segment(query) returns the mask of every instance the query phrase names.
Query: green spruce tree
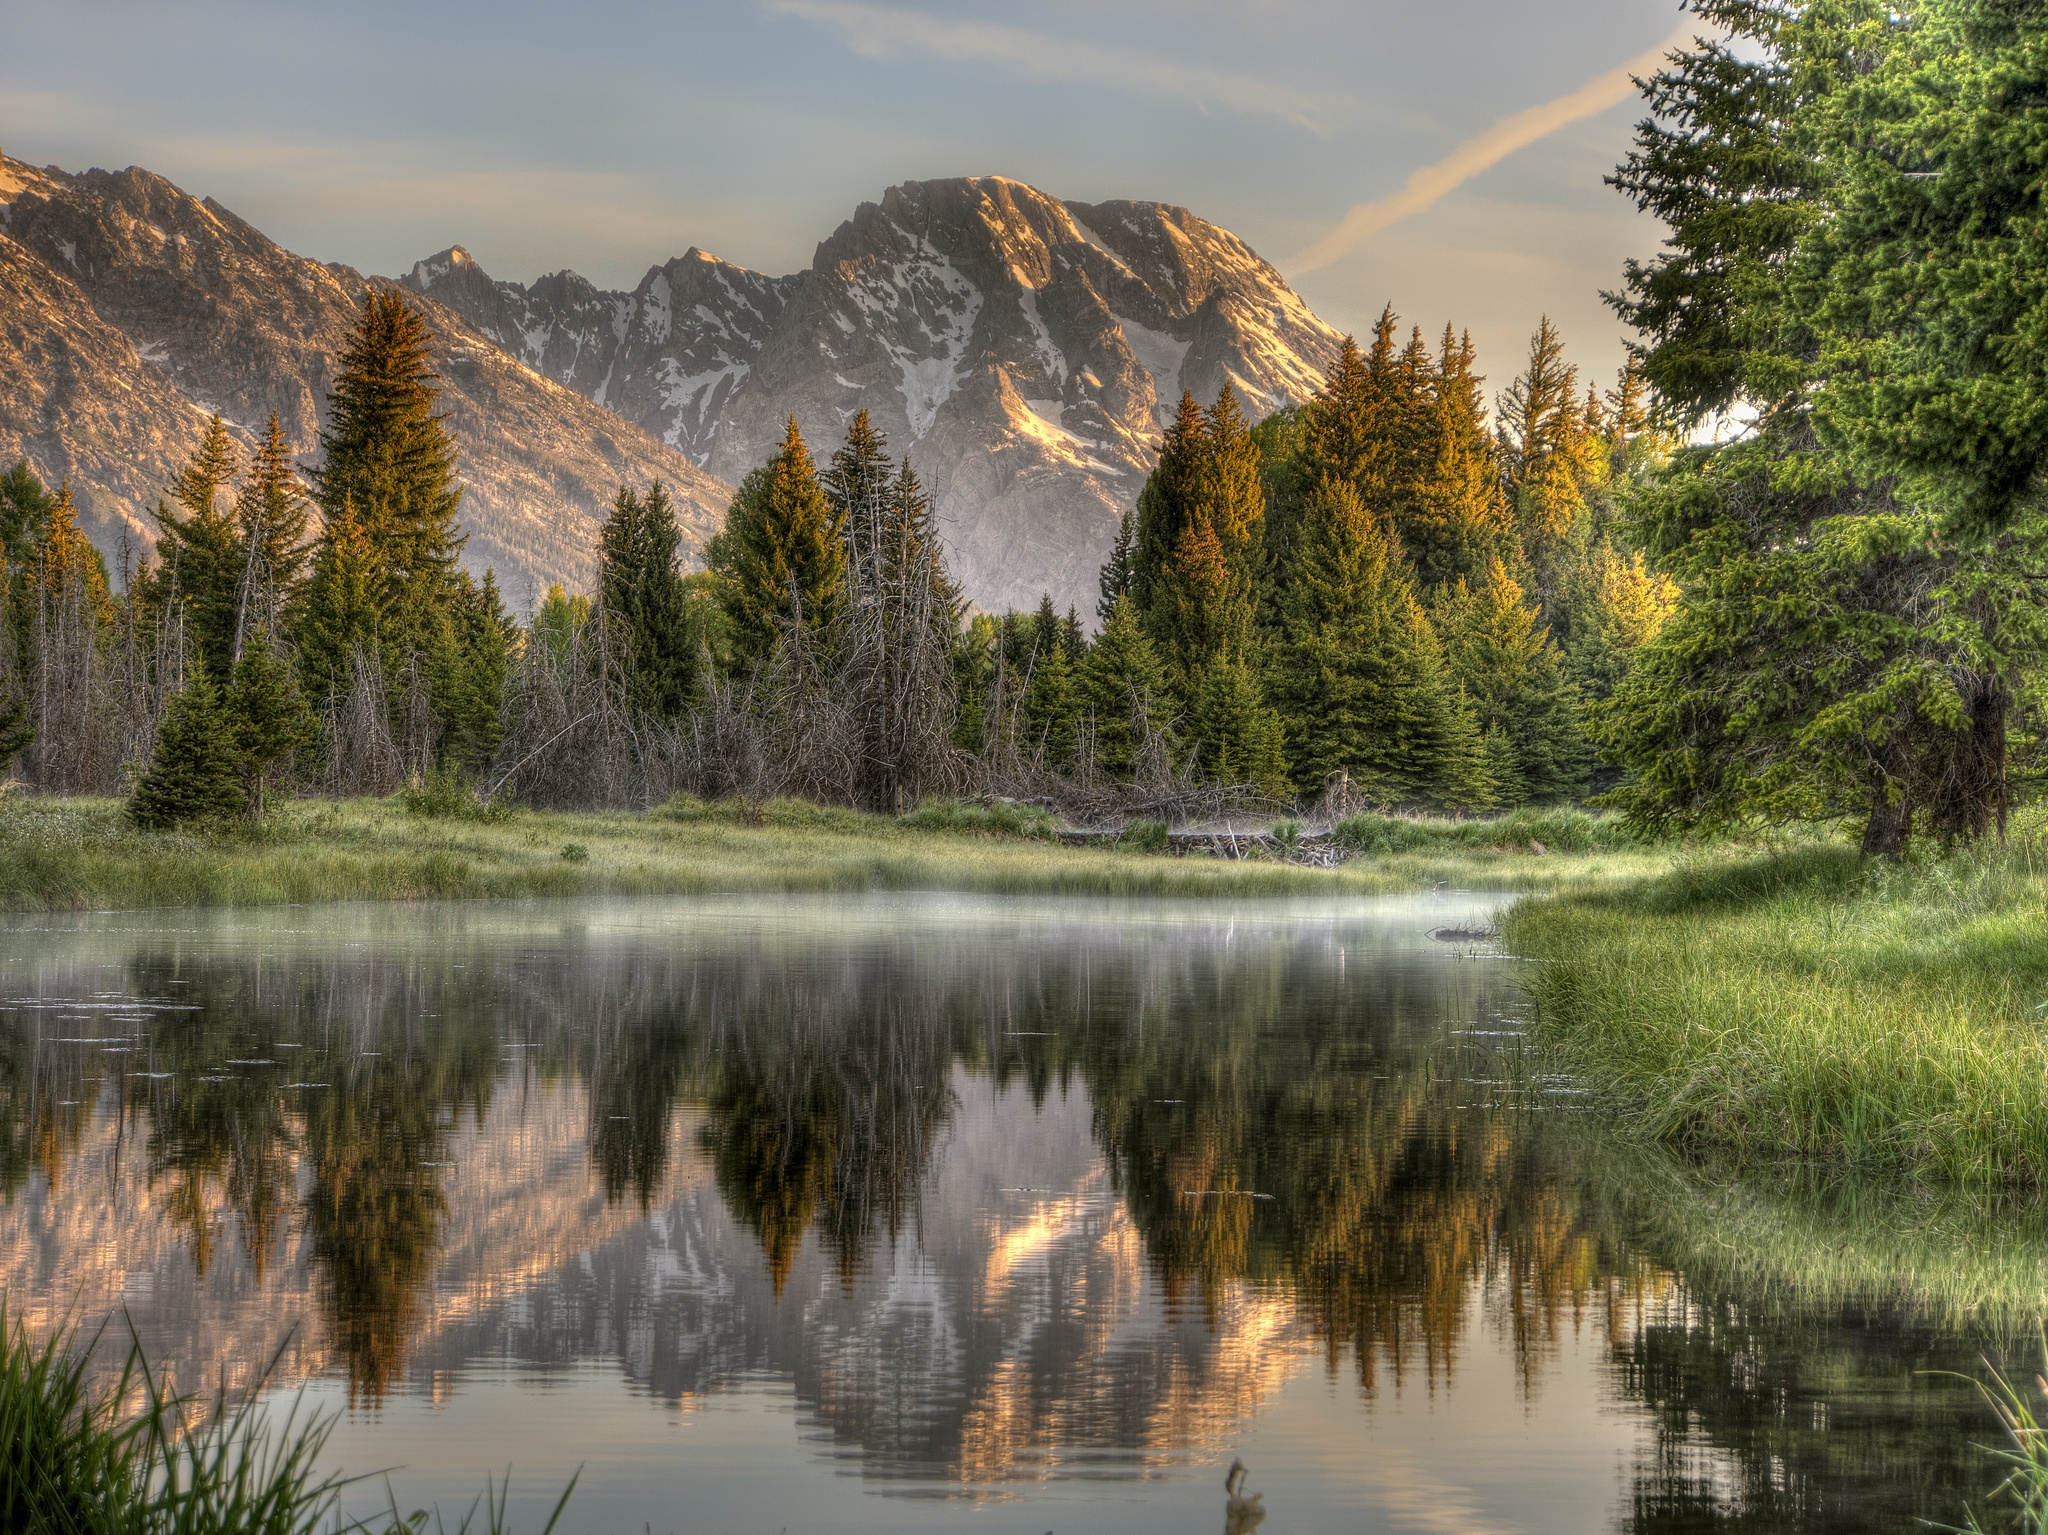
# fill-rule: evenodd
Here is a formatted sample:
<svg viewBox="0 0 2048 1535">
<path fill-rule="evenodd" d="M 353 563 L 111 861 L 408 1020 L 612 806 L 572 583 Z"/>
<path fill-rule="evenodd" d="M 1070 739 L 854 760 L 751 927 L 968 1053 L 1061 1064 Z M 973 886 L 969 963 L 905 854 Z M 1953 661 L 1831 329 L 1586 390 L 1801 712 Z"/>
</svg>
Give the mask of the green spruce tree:
<svg viewBox="0 0 2048 1535">
<path fill-rule="evenodd" d="M 242 573 L 238 590 L 236 639 L 238 646 L 254 626 L 273 623 L 292 633 L 300 613 L 309 550 L 306 539 L 310 507 L 277 415 L 274 411 L 235 501 L 236 533 L 242 553 Z"/>
<path fill-rule="evenodd" d="M 199 447 L 178 474 L 170 504 L 159 500 L 155 514 L 161 563 L 160 590 L 183 610 L 188 639 L 205 665 L 224 678 L 231 669 L 240 616 L 240 598 L 246 562 L 228 489 L 237 469 L 236 453 L 221 415 L 213 415 Z"/>
<path fill-rule="evenodd" d="M 267 635 L 260 628 L 247 635 L 225 700 L 224 717 L 232 736 L 239 777 L 245 788 L 247 814 L 259 824 L 265 817 L 268 795 L 296 753 L 310 747 L 317 738 L 317 725 L 289 667 L 272 649 Z"/>
<path fill-rule="evenodd" d="M 1138 764 L 1146 729 L 1158 729 L 1172 715 L 1172 701 L 1165 691 L 1165 671 L 1139 620 L 1135 601 L 1127 594 L 1119 603 L 1095 641 L 1081 667 L 1076 692 L 1077 707 L 1083 725 L 1092 731 L 1094 766 L 1114 776 L 1129 776 Z"/>
<path fill-rule="evenodd" d="M 229 819 L 244 811 L 249 797 L 239 777 L 242 765 L 237 732 L 202 663 L 194 665 L 183 688 L 172 699 L 157 734 L 151 761 L 126 810 L 136 826 L 151 830 Z"/>
<path fill-rule="evenodd" d="M 1578 696 L 1564 676 L 1564 657 L 1502 561 L 1494 558 L 1476 590 L 1458 579 L 1439 606 L 1453 677 L 1472 702 L 1480 729 L 1510 744 L 1513 756 L 1505 771 L 1497 772 L 1496 791 L 1502 803 L 1565 800 L 1581 790 L 1591 769 L 1591 751 L 1578 720 Z"/>
<path fill-rule="evenodd" d="M 701 639 L 694 625 L 678 564 L 680 533 L 666 489 L 656 479 L 643 500 L 623 484 L 599 537 L 599 601 L 628 640 L 628 690 L 636 709 L 660 719 L 674 719 L 688 707 L 695 694 Z"/>
<path fill-rule="evenodd" d="M 817 480 L 813 460 L 791 415 L 782 447 L 766 465 L 747 476 L 729 509 L 726 527 L 707 549 L 710 566 L 722 576 L 721 599 L 730 623 L 736 662 L 744 666 L 765 661 L 799 617 L 813 639 L 828 644 L 845 598 L 847 560 L 842 522 Z"/>
<path fill-rule="evenodd" d="M 374 549 L 351 501 L 346 500 L 324 529 L 315 552 L 298 632 L 298 664 L 309 693 L 322 703 L 348 684 L 352 662 L 358 651 L 381 658 L 381 631 L 385 606 L 385 586 Z"/>
</svg>

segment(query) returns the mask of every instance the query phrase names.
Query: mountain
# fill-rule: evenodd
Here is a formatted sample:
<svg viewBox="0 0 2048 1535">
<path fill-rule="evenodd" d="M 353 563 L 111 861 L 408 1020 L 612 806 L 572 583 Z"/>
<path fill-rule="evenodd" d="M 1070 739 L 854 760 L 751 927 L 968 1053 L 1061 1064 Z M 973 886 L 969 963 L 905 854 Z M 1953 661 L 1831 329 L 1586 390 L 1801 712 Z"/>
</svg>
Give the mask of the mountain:
<svg viewBox="0 0 2048 1535">
<path fill-rule="evenodd" d="M 935 494 L 955 576 L 981 608 L 1034 607 L 1042 591 L 1092 616 L 1098 571 L 1154 460 L 1159 433 L 1185 387 L 1207 404 L 1228 381 L 1252 417 L 1310 395 L 1333 360 L 1340 340 L 1257 254 L 1231 233 L 1168 203 L 1067 203 L 1011 179 L 984 177 L 902 183 L 840 224 L 801 273 L 770 278 L 694 249 L 649 270 L 632 292 L 605 291 L 567 270 L 526 285 L 493 279 L 458 245 L 397 278 L 436 333 L 445 412 L 457 447 L 470 566 L 492 566 L 516 606 L 555 580 L 588 589 L 596 524 L 621 481 L 673 486 L 690 555 L 720 526 L 732 486 L 773 450 L 791 413 L 822 457 L 863 406 Z M 334 364 L 374 277 L 291 254 L 212 199 L 196 199 L 148 170 L 65 172 L 0 157 L 0 464 L 25 456 L 48 479 L 69 477 L 87 529 L 104 550 L 150 543 L 150 513 L 216 409 L 247 439 L 273 412 L 312 464 Z"/>
<path fill-rule="evenodd" d="M 26 457 L 50 482 L 69 477 L 87 530 L 111 556 L 124 533 L 146 548 L 152 509 L 217 409 L 248 439 L 274 410 L 298 450 L 313 460 L 333 367 L 373 278 L 290 254 L 212 199 L 198 200 L 147 170 L 64 172 L 0 158 L 0 463 Z M 457 448 L 469 566 L 494 567 L 512 603 L 522 605 L 553 579 L 590 586 L 596 525 L 620 484 L 661 478 L 677 491 L 679 519 L 693 548 L 718 527 L 731 492 L 689 459 L 590 399 L 524 365 L 446 306 L 431 298 L 415 299 L 437 338 L 443 407 Z"/>
<path fill-rule="evenodd" d="M 1035 606 L 1041 592 L 1092 615 L 1098 570 L 1153 461 L 1160 429 L 1185 387 L 1207 404 L 1227 380 L 1253 418 L 1310 395 L 1335 357 L 1340 337 L 1312 314 L 1275 269 L 1229 232 L 1167 203 L 1066 203 L 1011 179 L 987 177 L 906 183 L 863 205 L 821 245 L 806 272 L 770 279 L 694 249 L 647 274 L 632 292 L 603 291 L 569 271 L 526 285 L 491 279 L 460 246 L 418 263 L 400 283 L 446 305 L 525 364 L 615 410 L 727 481 L 736 481 L 773 450 L 792 412 L 817 451 L 827 453 L 862 406 L 936 493 L 955 576 L 984 609 Z"/>
</svg>

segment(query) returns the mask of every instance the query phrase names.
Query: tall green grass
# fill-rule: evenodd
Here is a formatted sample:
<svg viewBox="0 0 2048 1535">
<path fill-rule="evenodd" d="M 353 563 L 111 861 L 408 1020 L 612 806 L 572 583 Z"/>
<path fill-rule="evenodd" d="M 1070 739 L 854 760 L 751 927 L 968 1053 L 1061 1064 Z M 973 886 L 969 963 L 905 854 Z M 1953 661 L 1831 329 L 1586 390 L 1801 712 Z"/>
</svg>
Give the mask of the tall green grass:
<svg viewBox="0 0 2048 1535">
<path fill-rule="evenodd" d="M 1683 863 L 1657 878 L 1515 906 L 1503 927 L 1512 949 L 1541 962 L 1530 976 L 1537 1039 L 1562 1052 L 1635 1133 L 1744 1158 L 1810 1158 L 1953 1182 L 2040 1185 L 2048 1178 L 2048 862 L 2032 842 L 1895 866 L 1862 863 L 1847 848 L 1817 847 L 1743 860 Z"/>
<path fill-rule="evenodd" d="M 396 1507 L 374 1525 L 342 1518 L 337 1505 L 349 1480 L 317 1466 L 335 1420 L 302 1417 L 297 1399 L 276 1422 L 251 1394 L 231 1405 L 223 1391 L 204 1401 L 175 1393 L 133 1345 L 114 1383 L 95 1388 L 89 1372 L 91 1348 L 77 1348 L 75 1333 L 60 1331 L 34 1346 L 19 1321 L 10 1327 L 0 1301 L 0 1530 L 69 1535 L 311 1535 L 325 1523 L 333 1530 L 415 1535 L 431 1520 L 440 1528 L 439 1511 L 401 1516 Z M 507 1525 L 505 1488 L 489 1484 L 456 1528 L 501 1535 Z M 574 1487 L 573 1478 L 546 1525 L 552 1532 Z"/>
<path fill-rule="evenodd" d="M 2004 1444 L 1987 1448 L 1995 1462 L 2006 1469 L 2006 1476 L 1991 1493 L 1991 1501 L 2007 1500 L 2016 1507 L 2011 1522 L 2000 1526 L 2020 1531 L 2022 1535 L 2048 1535 L 2048 1427 L 2044 1427 L 2036 1410 L 2032 1393 L 2000 1371 L 1987 1367 L 1989 1381 L 1977 1384 L 2004 1433 Z M 1986 1535 L 1974 1509 L 1968 1511 L 1965 1526 L 1943 1526 L 1952 1535 Z M 2048 1398 L 2048 1373 L 2035 1376 L 2035 1386 L 2042 1398 Z M 2044 1367 L 2048 1367 L 2048 1335 L 2043 1338 Z"/>
<path fill-rule="evenodd" d="M 1363 813 L 1340 821 L 1331 832 L 1337 843 L 1353 851 L 1370 854 L 1464 851 L 1583 853 L 1633 850 L 1645 845 L 1618 817 L 1593 815 L 1571 808 L 1540 809 L 1522 808 L 1498 817 L 1452 820 Z"/>
<path fill-rule="evenodd" d="M 343 900 L 933 889 L 1046 895 L 1220 897 L 1389 893 L 1443 884 L 1501 889 L 1559 889 L 1662 867 L 1663 856 L 1649 850 L 1561 859 L 1445 849 L 1361 857 L 1331 871 L 1280 863 L 1156 855 L 1133 847 L 1063 847 L 1049 842 L 1046 818 L 1022 807 L 929 806 L 899 820 L 783 800 L 754 805 L 684 801 L 646 813 L 474 813 L 456 796 L 423 791 L 404 800 L 289 803 L 261 827 L 204 832 L 141 832 L 126 824 L 119 801 L 17 799 L 0 803 L 0 911 L 288 904 Z"/>
</svg>

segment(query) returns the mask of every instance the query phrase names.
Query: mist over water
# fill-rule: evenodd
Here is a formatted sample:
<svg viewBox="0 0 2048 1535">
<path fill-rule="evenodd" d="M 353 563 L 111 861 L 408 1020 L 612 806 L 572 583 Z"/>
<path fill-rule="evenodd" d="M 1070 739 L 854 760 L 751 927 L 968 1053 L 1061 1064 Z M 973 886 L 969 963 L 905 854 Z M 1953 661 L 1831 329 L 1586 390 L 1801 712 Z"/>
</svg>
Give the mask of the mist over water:
<svg viewBox="0 0 2048 1535">
<path fill-rule="evenodd" d="M 31 1332 L 110 1319 L 104 1362 L 115 1367 L 129 1327 L 185 1388 L 269 1386 L 343 1413 L 329 1460 L 353 1472 L 388 1468 L 401 1506 L 467 1507 L 488 1469 L 514 1466 L 515 1513 L 535 1524 L 580 1464 L 565 1528 L 1135 1530 L 1221 1526 L 1224 1468 L 1241 1455 L 1269 1512 L 1265 1530 L 1888 1530 L 1953 1520 L 1997 1478 L 1972 1444 L 1993 1432 L 1968 1381 L 1982 1353 L 2034 1367 L 2044 1245 L 2034 1211 L 1984 1212 L 1996 1242 L 1960 1244 L 1949 1302 L 1843 1261 L 1899 1210 L 1834 1183 L 1761 1180 L 1725 1197 L 1666 1158 L 1612 1147 L 1573 1084 L 1523 1051 L 1514 962 L 1427 936 L 1489 915 L 1476 898 L 1204 905 L 928 896 L 339 907 L 254 913 L 121 913 L 19 924 L 0 933 L 0 1282 Z M 361 1512 L 384 1504 L 381 1481 L 351 1495 Z"/>
</svg>

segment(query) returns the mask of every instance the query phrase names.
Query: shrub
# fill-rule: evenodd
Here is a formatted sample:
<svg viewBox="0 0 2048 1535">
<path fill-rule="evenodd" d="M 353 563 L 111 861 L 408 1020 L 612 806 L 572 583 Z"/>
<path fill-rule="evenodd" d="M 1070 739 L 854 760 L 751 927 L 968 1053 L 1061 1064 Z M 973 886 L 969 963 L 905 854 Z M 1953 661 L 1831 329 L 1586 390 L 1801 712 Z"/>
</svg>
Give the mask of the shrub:
<svg viewBox="0 0 2048 1535">
<path fill-rule="evenodd" d="M 1130 823 L 1122 831 L 1116 844 L 1121 848 L 1142 853 L 1166 853 L 1170 846 L 1169 829 L 1164 821 L 1138 820 Z"/>
</svg>

